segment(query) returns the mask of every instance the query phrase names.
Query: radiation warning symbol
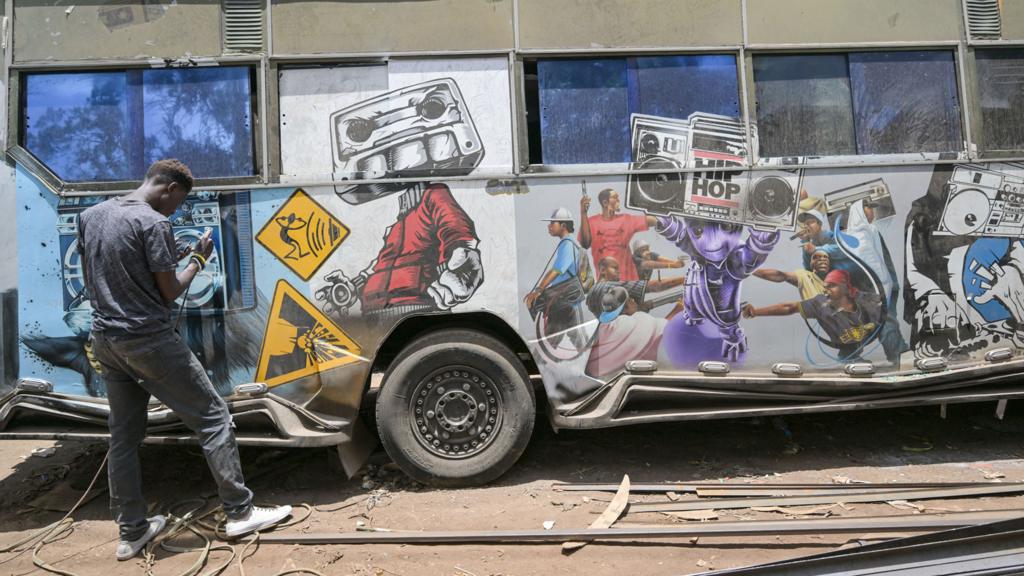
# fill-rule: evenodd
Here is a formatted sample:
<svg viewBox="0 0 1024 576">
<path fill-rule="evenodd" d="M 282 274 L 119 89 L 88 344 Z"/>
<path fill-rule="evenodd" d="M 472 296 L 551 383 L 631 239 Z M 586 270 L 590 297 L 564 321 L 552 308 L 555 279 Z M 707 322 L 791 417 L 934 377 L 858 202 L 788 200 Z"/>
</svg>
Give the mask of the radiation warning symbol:
<svg viewBox="0 0 1024 576">
<path fill-rule="evenodd" d="M 365 359 L 360 356 L 361 350 L 357 343 L 321 312 L 296 289 L 283 280 L 279 280 L 276 287 L 259 359 L 255 381 L 264 382 L 271 387 Z"/>
<path fill-rule="evenodd" d="M 297 189 L 272 217 L 256 236 L 258 242 L 304 280 L 309 280 L 312 276 L 349 234 L 350 230 L 305 192 L 301 189 Z"/>
</svg>

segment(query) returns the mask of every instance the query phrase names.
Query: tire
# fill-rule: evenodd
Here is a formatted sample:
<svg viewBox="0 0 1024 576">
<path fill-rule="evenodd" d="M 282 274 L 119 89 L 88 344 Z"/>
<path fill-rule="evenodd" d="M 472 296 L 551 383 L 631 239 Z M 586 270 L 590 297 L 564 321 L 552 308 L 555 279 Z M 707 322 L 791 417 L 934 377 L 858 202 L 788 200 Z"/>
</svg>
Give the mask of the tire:
<svg viewBox="0 0 1024 576">
<path fill-rule="evenodd" d="M 405 347 L 386 372 L 376 403 L 376 419 L 380 438 L 388 454 L 403 471 L 419 482 L 440 487 L 479 486 L 498 478 L 518 460 L 531 438 L 535 413 L 534 393 L 527 373 L 516 355 L 500 341 L 482 332 L 465 329 L 449 329 L 435 332 L 416 339 Z"/>
</svg>

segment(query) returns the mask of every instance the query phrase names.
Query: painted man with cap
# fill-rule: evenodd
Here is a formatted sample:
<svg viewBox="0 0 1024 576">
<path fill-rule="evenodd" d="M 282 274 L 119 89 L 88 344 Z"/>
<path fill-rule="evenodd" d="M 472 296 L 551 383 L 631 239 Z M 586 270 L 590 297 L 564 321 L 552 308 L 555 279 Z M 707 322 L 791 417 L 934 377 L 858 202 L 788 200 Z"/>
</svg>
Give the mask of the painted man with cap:
<svg viewBox="0 0 1024 576">
<path fill-rule="evenodd" d="M 568 209 L 561 207 L 553 211 L 551 216 L 541 220 L 548 222 L 547 228 L 549 235 L 559 239 L 557 246 L 548 266 L 536 285 L 523 299 L 527 306 L 532 311 L 539 298 L 543 295 L 548 299 L 541 312 L 546 316 L 546 332 L 551 346 L 557 346 L 567 333 L 578 351 L 585 347 L 586 337 L 577 329 L 582 323 L 581 301 L 585 295 L 581 290 L 559 290 L 569 287 L 568 282 L 573 282 L 581 287 L 580 278 L 582 270 L 590 270 L 589 263 L 584 261 L 586 255 L 573 238 L 574 226 L 572 215 Z"/>
<path fill-rule="evenodd" d="M 849 273 L 844 270 L 832 270 L 824 278 L 825 293 L 799 302 L 782 303 L 759 308 L 747 303 L 742 310 L 745 318 L 768 316 L 784 316 L 800 313 L 804 318 L 816 320 L 831 342 L 838 350 L 840 359 L 844 361 L 859 360 L 864 345 L 874 339 L 885 316 L 881 301 L 878 294 L 859 291 L 852 284 Z"/>
<path fill-rule="evenodd" d="M 664 331 L 670 319 L 683 310 L 681 306 L 677 306 L 664 318 L 658 318 L 642 310 L 640 305 L 643 301 L 647 284 L 643 281 L 601 281 L 596 284 L 587 296 L 586 305 L 599 322 L 586 367 L 586 373 L 596 378 L 611 377 L 623 370 L 628 360 L 656 360 Z"/>
<path fill-rule="evenodd" d="M 674 269 L 684 267 L 689 258 L 685 254 L 681 255 L 676 259 L 667 258 L 652 251 L 649 243 L 645 240 L 638 238 L 634 238 L 630 243 L 630 248 L 635 266 L 640 280 L 651 280 L 654 270 L 667 269 Z"/>
</svg>

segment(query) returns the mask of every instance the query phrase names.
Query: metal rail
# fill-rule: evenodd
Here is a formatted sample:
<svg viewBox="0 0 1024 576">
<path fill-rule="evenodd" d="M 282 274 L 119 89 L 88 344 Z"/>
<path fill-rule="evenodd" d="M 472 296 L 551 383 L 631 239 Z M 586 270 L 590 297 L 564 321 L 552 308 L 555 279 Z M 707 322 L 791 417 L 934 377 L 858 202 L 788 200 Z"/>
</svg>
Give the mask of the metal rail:
<svg viewBox="0 0 1024 576">
<path fill-rule="evenodd" d="M 850 503 L 882 502 L 896 500 L 915 500 L 958 498 L 972 496 L 986 496 L 1024 493 L 1024 484 L 1017 483 L 1012 485 L 996 484 L 932 490 L 908 490 L 863 492 L 846 494 L 839 497 L 832 495 L 790 497 L 776 498 L 742 498 L 710 499 L 682 502 L 636 504 L 630 507 L 630 513 L 686 511 L 712 509 L 735 509 L 765 506 L 797 506 L 817 504 L 828 504 L 837 502 Z"/>
<path fill-rule="evenodd" d="M 347 533 L 291 534 L 261 534 L 260 544 L 405 544 L 478 543 L 591 541 L 598 540 L 629 540 L 659 538 L 684 538 L 696 536 L 754 536 L 758 535 L 881 532 L 930 531 L 1022 517 L 1024 510 L 1001 511 L 830 519 L 719 522 L 697 523 L 676 527 L 659 528 L 655 527 L 633 528 L 478 531 L 432 531 L 418 532 L 382 531 Z"/>
</svg>

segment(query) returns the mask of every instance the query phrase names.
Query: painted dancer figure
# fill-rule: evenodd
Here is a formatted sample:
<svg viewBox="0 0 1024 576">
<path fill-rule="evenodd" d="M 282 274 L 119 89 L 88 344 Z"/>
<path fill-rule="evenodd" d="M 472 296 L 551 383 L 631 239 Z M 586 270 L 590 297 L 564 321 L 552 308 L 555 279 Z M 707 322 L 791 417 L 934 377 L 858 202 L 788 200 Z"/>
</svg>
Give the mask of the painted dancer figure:
<svg viewBox="0 0 1024 576">
<path fill-rule="evenodd" d="M 317 291 L 316 298 L 323 302 L 326 313 L 338 315 L 360 301 L 362 316 L 380 321 L 392 321 L 409 314 L 444 311 L 469 300 L 483 282 L 483 270 L 474 223 L 454 198 L 448 186 L 442 183 L 416 183 L 402 193 L 399 199 L 399 212 L 394 223 L 385 230 L 384 243 L 377 256 L 366 268 L 350 280 L 338 269 L 324 277 L 330 284 Z"/>
<path fill-rule="evenodd" d="M 315 293 L 327 313 L 338 316 L 360 301 L 362 315 L 379 325 L 388 324 L 408 315 L 448 310 L 469 300 L 483 282 L 483 268 L 474 223 L 453 196 L 449 187 L 442 183 L 389 183 L 336 186 L 340 198 L 351 204 L 365 204 L 399 193 L 399 210 L 394 223 L 385 230 L 383 246 L 371 264 L 350 280 L 340 269 L 324 277 L 329 284 Z M 470 174 L 484 156 L 484 146 L 474 126 L 465 101 L 454 79 L 443 78 L 406 86 L 353 105 L 332 114 L 331 125 L 338 128 L 333 143 L 336 173 L 348 176 L 356 173 L 362 178 L 395 178 L 412 174 Z"/>
<path fill-rule="evenodd" d="M 361 290 L 362 311 L 364 315 L 393 318 L 414 312 L 446 310 L 469 300 L 483 281 L 483 271 L 474 224 L 452 195 L 447 185 L 442 183 L 415 184 L 399 197 L 399 212 L 395 222 L 385 231 L 384 244 L 375 260 L 357 277 L 365 282 Z"/>
<path fill-rule="evenodd" d="M 741 242 L 743 227 L 737 224 L 671 217 L 658 216 L 656 231 L 692 258 L 687 276 L 684 313 L 669 324 L 665 336 L 665 351 L 671 361 L 678 366 L 698 361 L 702 352 L 688 344 L 684 327 L 677 325 L 677 320 L 690 327 L 702 325 L 706 320 L 718 328 L 721 358 L 736 362 L 747 349 L 747 341 L 743 330 L 739 325 L 741 314 L 740 283 L 762 265 L 781 237 L 778 231 L 749 230 L 746 240 Z"/>
</svg>

